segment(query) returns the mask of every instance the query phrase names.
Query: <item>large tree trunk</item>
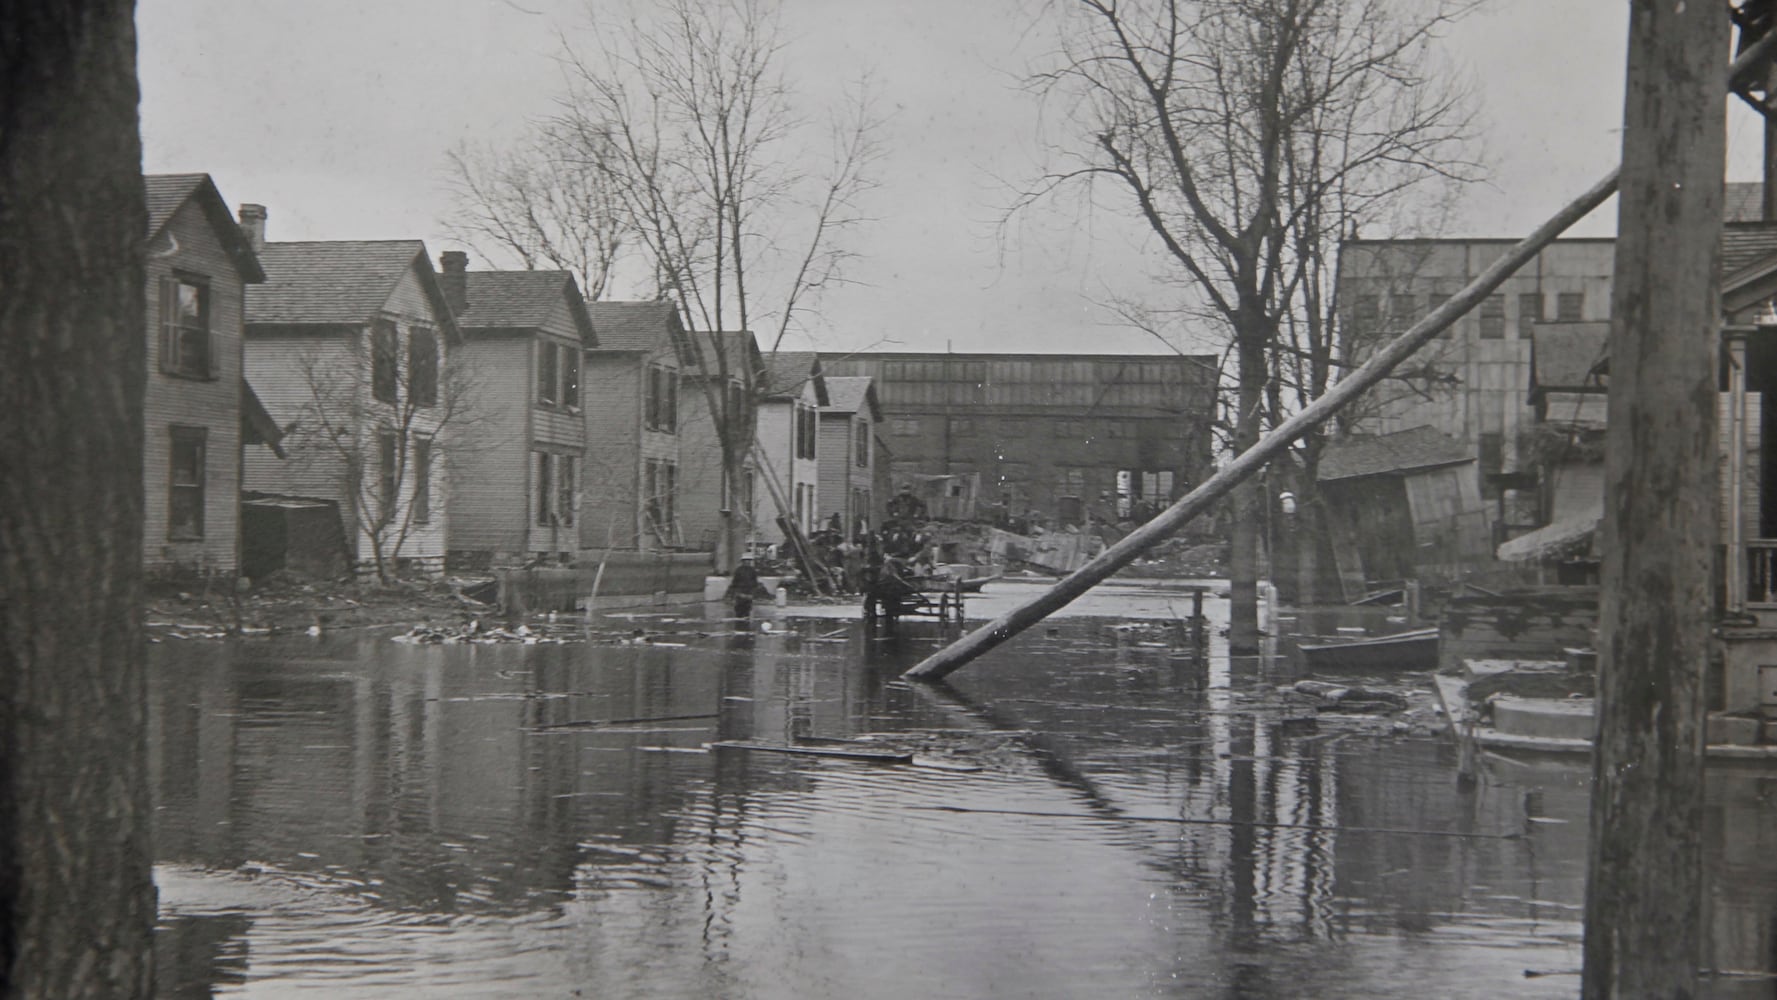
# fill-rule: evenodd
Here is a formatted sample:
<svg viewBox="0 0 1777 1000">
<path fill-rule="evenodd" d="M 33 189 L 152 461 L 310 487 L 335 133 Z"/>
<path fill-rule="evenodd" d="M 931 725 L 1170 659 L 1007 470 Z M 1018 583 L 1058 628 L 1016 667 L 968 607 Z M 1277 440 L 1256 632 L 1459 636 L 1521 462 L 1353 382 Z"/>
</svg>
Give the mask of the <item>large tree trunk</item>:
<svg viewBox="0 0 1777 1000">
<path fill-rule="evenodd" d="M 1584 997 L 1688 998 L 1696 995 L 1702 908 L 1701 878 L 1703 674 L 1709 655 L 1711 571 L 1718 530 L 1716 406 L 1719 299 L 1717 278 L 1724 164 L 1724 81 L 1729 32 L 1724 4 L 1635 1 L 1631 14 L 1611 338 L 1597 736 L 1594 764 L 1583 984 Z"/>
<path fill-rule="evenodd" d="M 150 868 L 141 621 L 142 421 L 145 346 L 142 245 L 146 226 L 138 134 L 133 5 L 129 0 L 22 0 L 8 4 L 0 42 L 0 211 L 0 393 L 12 416 L 0 443 L 0 739 L 0 998 L 147 997 L 151 988 L 150 944 L 155 904 Z"/>
<path fill-rule="evenodd" d="M 1233 653 L 1249 653 L 1259 650 L 1257 596 L 1259 526 L 1265 510 L 1262 477 L 1255 477 L 1239 484 L 1230 494 L 1231 529 L 1229 542 L 1230 614 L 1229 647 Z M 1236 454 L 1244 452 L 1259 442 L 1264 394 L 1268 373 L 1266 346 L 1270 340 L 1261 320 L 1253 317 L 1263 312 L 1261 307 L 1251 307 L 1237 326 L 1238 362 L 1234 446 Z"/>
</svg>

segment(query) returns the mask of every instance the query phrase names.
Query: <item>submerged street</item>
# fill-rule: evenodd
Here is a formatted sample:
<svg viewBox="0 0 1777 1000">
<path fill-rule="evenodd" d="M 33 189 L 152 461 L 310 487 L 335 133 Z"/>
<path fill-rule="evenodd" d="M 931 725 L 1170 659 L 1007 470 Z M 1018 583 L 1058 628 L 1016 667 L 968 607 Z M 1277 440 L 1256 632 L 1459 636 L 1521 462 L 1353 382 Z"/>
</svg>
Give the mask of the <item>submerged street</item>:
<svg viewBox="0 0 1777 1000">
<path fill-rule="evenodd" d="M 1410 693 L 1411 710 L 1394 718 L 1319 716 L 1278 694 L 1301 675 L 1288 652 L 1232 659 L 1217 643 L 1200 667 L 1179 640 L 1190 596 L 1120 583 L 934 688 L 897 679 L 948 634 L 935 621 L 904 621 L 895 635 L 867 635 L 851 608 L 772 609 L 751 631 L 736 631 L 715 605 L 543 626 L 537 643 L 407 645 L 380 631 L 222 643 L 168 640 L 154 646 L 150 676 L 160 996 L 509 997 L 1568 997 L 1577 995 L 1589 771 L 1584 759 L 1488 760 L 1478 789 L 1458 790 L 1450 741 L 1435 729 L 1425 673 L 1361 679 Z M 1777 774 L 1712 767 L 1709 843 L 1713 954 L 1715 997 L 1772 996 L 1772 928 L 1777 862 L 1764 814 Z M 723 740 L 818 748 L 888 747 L 914 751 L 910 765 L 705 746 Z M 970 608 L 972 619 L 1030 595 L 1036 585 L 1001 581 Z"/>
</svg>

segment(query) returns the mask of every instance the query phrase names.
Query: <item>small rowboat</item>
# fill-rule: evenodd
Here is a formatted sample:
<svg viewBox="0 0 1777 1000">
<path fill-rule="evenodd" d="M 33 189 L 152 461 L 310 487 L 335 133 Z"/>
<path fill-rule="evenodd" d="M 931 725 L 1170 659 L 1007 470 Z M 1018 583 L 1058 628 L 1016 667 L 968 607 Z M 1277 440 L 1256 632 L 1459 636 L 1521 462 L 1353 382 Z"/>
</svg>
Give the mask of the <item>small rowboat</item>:
<svg viewBox="0 0 1777 1000">
<path fill-rule="evenodd" d="M 1436 626 L 1388 635 L 1330 643 L 1298 645 L 1304 663 L 1311 669 L 1431 670 L 1438 664 L 1439 632 Z"/>
</svg>

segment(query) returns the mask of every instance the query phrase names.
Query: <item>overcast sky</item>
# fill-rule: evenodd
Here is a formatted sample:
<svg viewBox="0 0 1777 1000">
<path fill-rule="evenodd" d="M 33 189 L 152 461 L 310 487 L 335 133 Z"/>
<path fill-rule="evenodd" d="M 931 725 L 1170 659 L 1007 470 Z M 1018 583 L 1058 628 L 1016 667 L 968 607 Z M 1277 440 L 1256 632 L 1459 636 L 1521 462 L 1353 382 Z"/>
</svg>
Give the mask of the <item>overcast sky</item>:
<svg viewBox="0 0 1777 1000">
<path fill-rule="evenodd" d="M 553 55 L 585 22 L 582 0 L 141 0 L 138 12 L 145 168 L 150 172 L 208 171 L 229 201 L 267 204 L 272 240 L 424 238 L 433 253 L 461 246 L 446 236 L 445 152 L 462 140 L 499 142 L 520 134 L 525 118 L 549 113 L 562 79 Z M 1119 326 L 1099 304 L 1109 292 L 1141 287 L 1155 260 L 1138 227 L 1107 210 L 1037 215 L 999 241 L 994 223 L 1007 196 L 1003 183 L 1034 177 L 1036 106 L 1015 84 L 1048 39 L 1040 29 L 1026 32 L 1031 0 L 784 0 L 788 70 L 811 109 L 871 67 L 889 120 L 870 226 L 852 241 L 864 255 L 849 271 L 859 284 L 830 292 L 800 348 L 1153 352 L 1161 347 L 1146 335 Z M 1469 189 L 1452 235 L 1520 236 L 1611 168 L 1618 156 L 1626 4 L 1612 0 L 1498 0 L 1458 26 L 1446 40 L 1454 71 L 1469 75 L 1479 89 L 1491 181 Z M 1730 178 L 1757 179 L 1760 129 L 1750 114 L 1735 111 L 1730 122 Z M 1572 233 L 1608 236 L 1614 229 L 1614 201 Z M 471 267 L 513 266 L 472 258 Z"/>
</svg>

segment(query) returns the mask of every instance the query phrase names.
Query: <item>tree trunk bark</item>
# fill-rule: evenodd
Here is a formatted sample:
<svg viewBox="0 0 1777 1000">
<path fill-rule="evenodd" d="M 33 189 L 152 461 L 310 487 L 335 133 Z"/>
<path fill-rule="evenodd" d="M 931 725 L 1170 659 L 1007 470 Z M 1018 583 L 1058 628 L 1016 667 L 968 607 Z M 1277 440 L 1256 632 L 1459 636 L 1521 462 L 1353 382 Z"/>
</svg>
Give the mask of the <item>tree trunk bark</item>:
<svg viewBox="0 0 1777 1000">
<path fill-rule="evenodd" d="M 1230 495 L 1230 616 L 1229 649 L 1235 653 L 1250 653 L 1259 650 L 1257 598 L 1259 524 L 1265 510 L 1261 478 L 1254 477 L 1236 486 Z M 1261 329 L 1262 321 L 1249 316 L 1239 321 L 1237 331 L 1238 361 L 1234 448 L 1237 455 L 1253 447 L 1260 440 L 1263 393 L 1268 374 L 1266 351 L 1267 334 Z"/>
<path fill-rule="evenodd" d="M 142 246 L 146 225 L 138 133 L 133 4 L 130 0 L 21 0 L 8 5 L 0 45 L 0 197 L 0 394 L 14 415 L 0 446 L 0 644 L 0 998 L 146 997 L 151 992 L 151 936 L 156 903 L 151 879 L 142 632 L 142 468 L 145 343 Z"/>
<path fill-rule="evenodd" d="M 1725 150 L 1724 80 L 1729 30 L 1724 4 L 1635 2 L 1631 11 L 1611 337 L 1597 723 L 1582 989 L 1585 998 L 1688 998 L 1696 995 L 1702 917 L 1701 828 L 1703 817 L 1703 673 L 1709 655 L 1711 567 L 1718 536 L 1717 437 L 1718 266 Z"/>
</svg>

